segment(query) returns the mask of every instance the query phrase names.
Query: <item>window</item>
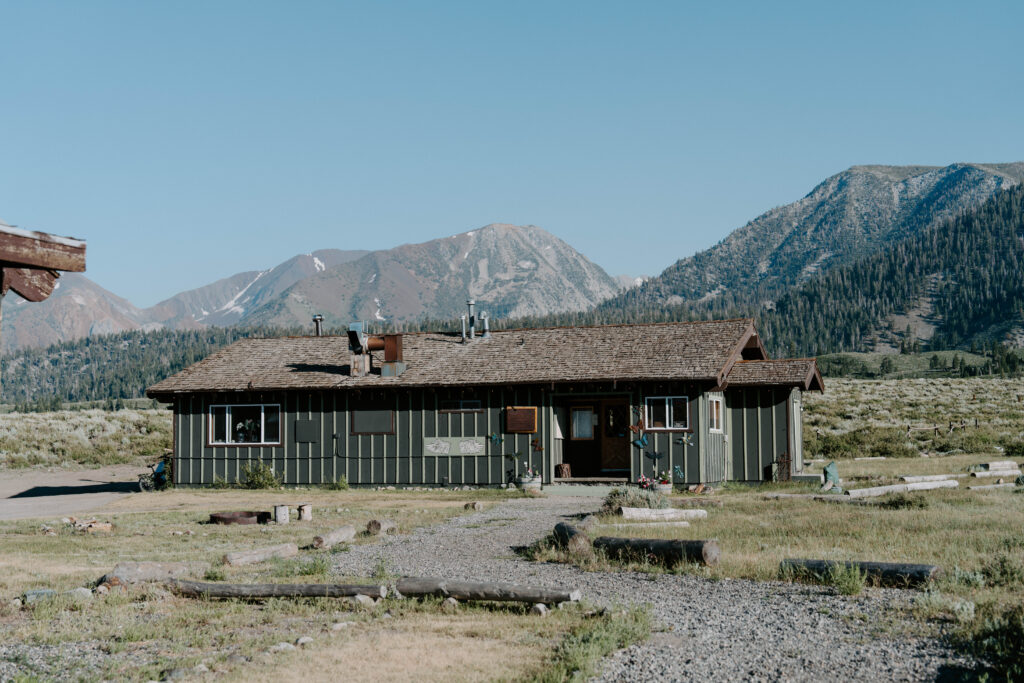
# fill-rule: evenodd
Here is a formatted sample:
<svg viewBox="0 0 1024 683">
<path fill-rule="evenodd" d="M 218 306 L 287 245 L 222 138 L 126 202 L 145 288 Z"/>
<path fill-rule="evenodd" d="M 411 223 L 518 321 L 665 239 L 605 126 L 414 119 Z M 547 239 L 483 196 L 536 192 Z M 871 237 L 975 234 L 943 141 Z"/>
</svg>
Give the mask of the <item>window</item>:
<svg viewBox="0 0 1024 683">
<path fill-rule="evenodd" d="M 722 398 L 709 398 L 709 427 L 711 432 L 723 432 L 723 421 Z"/>
<path fill-rule="evenodd" d="M 471 400 L 462 399 L 458 400 L 446 400 L 441 402 L 440 409 L 440 413 L 469 412 L 482 412 L 482 402 L 479 400 Z"/>
<path fill-rule="evenodd" d="M 646 411 L 645 420 L 646 429 L 650 431 L 689 431 L 689 409 L 688 398 L 684 396 L 658 396 L 656 397 L 646 397 L 645 402 Z"/>
<path fill-rule="evenodd" d="M 592 440 L 594 437 L 594 425 L 596 421 L 596 414 L 594 413 L 593 408 L 589 407 L 574 407 L 571 411 L 571 438 L 574 440 Z"/>
<path fill-rule="evenodd" d="M 382 410 L 351 410 L 351 431 L 352 435 L 394 434 L 394 411 L 387 409 Z"/>
<path fill-rule="evenodd" d="M 212 405 L 209 410 L 209 441 L 211 445 L 280 445 L 280 406 L 276 404 L 246 404 L 244 405 Z"/>
</svg>

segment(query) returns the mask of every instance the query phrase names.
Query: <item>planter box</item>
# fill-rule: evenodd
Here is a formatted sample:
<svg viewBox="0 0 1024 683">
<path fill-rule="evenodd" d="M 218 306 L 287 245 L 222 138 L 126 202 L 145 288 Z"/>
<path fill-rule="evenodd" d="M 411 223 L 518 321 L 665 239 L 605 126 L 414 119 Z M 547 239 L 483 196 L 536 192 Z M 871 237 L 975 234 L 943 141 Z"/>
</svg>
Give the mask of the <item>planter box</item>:
<svg viewBox="0 0 1024 683">
<path fill-rule="evenodd" d="M 540 477 L 527 478 L 521 477 L 516 479 L 516 483 L 518 487 L 524 490 L 540 490 L 542 481 Z"/>
</svg>

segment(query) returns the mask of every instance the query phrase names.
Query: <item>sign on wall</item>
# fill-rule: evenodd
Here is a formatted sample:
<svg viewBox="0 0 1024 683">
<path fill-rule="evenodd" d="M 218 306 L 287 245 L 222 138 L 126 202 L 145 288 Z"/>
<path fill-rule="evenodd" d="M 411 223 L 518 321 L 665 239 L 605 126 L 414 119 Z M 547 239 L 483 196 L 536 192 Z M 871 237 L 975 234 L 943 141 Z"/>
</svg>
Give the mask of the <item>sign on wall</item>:
<svg viewBox="0 0 1024 683">
<path fill-rule="evenodd" d="M 423 454 L 428 455 L 484 455 L 486 451 L 486 437 L 424 437 L 423 444 Z"/>
</svg>

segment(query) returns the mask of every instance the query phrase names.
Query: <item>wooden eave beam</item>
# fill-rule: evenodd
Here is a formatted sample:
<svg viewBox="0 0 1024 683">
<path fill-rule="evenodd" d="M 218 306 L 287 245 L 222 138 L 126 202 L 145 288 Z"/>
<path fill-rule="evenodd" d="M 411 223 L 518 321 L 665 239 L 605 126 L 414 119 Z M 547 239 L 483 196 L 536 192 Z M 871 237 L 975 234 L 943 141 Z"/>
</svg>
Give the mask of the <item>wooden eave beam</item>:
<svg viewBox="0 0 1024 683">
<path fill-rule="evenodd" d="M 0 277 L 0 295 L 4 295 L 11 289 L 24 299 L 31 302 L 41 302 L 48 298 L 55 289 L 59 273 L 53 270 L 35 268 L 13 267 L 4 263 Z"/>
<path fill-rule="evenodd" d="M 42 269 L 75 272 L 84 272 L 86 268 L 85 259 L 86 246 L 82 241 L 35 232 L 24 231 L 12 232 L 0 227 L 0 261 L 23 267 L 33 267 Z"/>
<path fill-rule="evenodd" d="M 725 387 L 728 383 L 726 378 L 734 365 L 742 356 L 743 351 L 752 338 L 756 338 L 757 334 L 753 324 L 753 320 L 750 320 L 747 328 L 743 333 L 714 379 L 716 386 Z M 759 347 L 763 350 L 763 346 Z"/>
</svg>

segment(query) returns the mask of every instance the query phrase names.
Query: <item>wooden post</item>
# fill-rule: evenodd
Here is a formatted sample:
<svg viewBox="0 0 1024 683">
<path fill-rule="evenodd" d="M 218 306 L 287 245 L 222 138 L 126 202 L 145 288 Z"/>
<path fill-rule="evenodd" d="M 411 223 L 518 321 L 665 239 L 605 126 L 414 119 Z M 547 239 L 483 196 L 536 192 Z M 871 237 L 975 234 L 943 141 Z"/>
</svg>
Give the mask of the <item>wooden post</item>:
<svg viewBox="0 0 1024 683">
<path fill-rule="evenodd" d="M 306 503 L 298 505 L 299 521 L 312 521 L 312 504 Z"/>
</svg>

